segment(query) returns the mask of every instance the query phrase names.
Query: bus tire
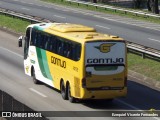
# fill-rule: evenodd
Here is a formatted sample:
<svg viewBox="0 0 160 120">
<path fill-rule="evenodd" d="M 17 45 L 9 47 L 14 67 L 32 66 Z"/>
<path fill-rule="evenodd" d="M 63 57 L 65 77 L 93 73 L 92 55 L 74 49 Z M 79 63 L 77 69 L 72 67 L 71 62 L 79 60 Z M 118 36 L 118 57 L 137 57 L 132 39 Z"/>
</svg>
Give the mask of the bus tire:
<svg viewBox="0 0 160 120">
<path fill-rule="evenodd" d="M 39 84 L 40 83 L 36 78 L 35 71 L 33 67 L 32 75 L 34 84 Z"/>
<path fill-rule="evenodd" d="M 71 88 L 69 84 L 68 84 L 67 88 L 68 86 L 67 91 L 68 95 L 68 99 L 71 103 L 75 103 L 76 102 L 76 98 L 72 97 L 71 94 L 70 88 L 71 90 Z"/>
<path fill-rule="evenodd" d="M 67 93 L 66 89 L 64 85 L 64 82 L 62 80 L 60 88 L 62 97 L 64 100 L 67 100 Z"/>
</svg>

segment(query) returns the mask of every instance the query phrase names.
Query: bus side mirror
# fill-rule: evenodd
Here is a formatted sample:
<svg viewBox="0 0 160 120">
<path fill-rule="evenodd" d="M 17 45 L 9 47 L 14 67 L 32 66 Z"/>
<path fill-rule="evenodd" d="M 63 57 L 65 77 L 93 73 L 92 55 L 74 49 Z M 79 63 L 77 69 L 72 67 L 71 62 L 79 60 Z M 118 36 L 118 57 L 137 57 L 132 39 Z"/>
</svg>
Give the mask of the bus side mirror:
<svg viewBox="0 0 160 120">
<path fill-rule="evenodd" d="M 22 47 L 22 44 L 23 36 L 20 36 L 18 40 L 18 46 L 21 47 Z"/>
</svg>

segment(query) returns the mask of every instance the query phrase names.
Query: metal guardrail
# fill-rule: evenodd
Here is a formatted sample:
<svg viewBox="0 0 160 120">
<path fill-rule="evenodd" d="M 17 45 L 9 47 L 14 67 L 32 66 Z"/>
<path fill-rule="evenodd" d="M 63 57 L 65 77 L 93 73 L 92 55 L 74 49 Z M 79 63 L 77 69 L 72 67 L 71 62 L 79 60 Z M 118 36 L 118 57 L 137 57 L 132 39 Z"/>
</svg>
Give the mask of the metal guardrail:
<svg viewBox="0 0 160 120">
<path fill-rule="evenodd" d="M 35 23 L 48 22 L 53 22 L 55 21 L 51 21 L 47 19 L 41 18 L 36 16 L 32 16 L 24 14 L 18 13 L 13 11 L 0 8 L 0 12 L 1 14 L 10 16 L 20 18 L 23 20 L 29 21 L 31 23 Z"/>
<path fill-rule="evenodd" d="M 112 10 L 116 12 L 119 11 L 124 13 L 125 14 L 130 13 L 135 15 L 136 16 L 141 15 L 147 18 L 150 17 L 152 17 L 160 19 L 160 15 L 157 15 L 150 13 L 140 11 L 130 10 L 125 9 L 121 8 L 119 8 L 107 5 L 100 4 L 88 2 L 81 1 L 75 0 L 67 0 L 66 1 L 71 3 L 69 4 L 73 3 L 77 3 L 78 5 L 82 4 L 88 6 L 86 7 L 91 6 L 93 6 L 98 9 L 99 8 L 104 8 L 106 10 Z"/>
<path fill-rule="evenodd" d="M 137 54 L 141 54 L 142 56 L 142 58 L 148 57 L 155 60 L 160 61 L 160 50 L 158 50 L 148 47 L 135 43 L 127 41 L 127 46 L 128 52 L 136 53 Z"/>
<path fill-rule="evenodd" d="M 137 54 L 141 54 L 143 58 L 148 57 L 152 59 L 160 61 L 160 50 L 158 50 L 145 46 L 135 43 L 128 41 L 127 42 L 127 46 L 128 52 L 132 52 Z M 21 18 L 22 20 L 26 20 L 30 22 L 30 23 L 34 23 L 47 22 L 55 22 L 55 21 L 42 18 L 34 16 L 24 15 L 26 14 L 16 13 L 16 12 L 4 9 L 0 9 L 0 14 L 8 15 L 14 17 Z"/>
</svg>

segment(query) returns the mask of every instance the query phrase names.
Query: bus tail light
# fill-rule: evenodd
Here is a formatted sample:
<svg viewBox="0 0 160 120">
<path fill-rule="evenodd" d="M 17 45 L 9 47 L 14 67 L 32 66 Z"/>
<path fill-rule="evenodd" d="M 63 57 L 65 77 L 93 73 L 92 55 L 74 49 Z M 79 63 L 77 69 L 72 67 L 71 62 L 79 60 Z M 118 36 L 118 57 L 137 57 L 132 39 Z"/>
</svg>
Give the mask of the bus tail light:
<svg viewBox="0 0 160 120">
<path fill-rule="evenodd" d="M 83 78 L 82 81 L 82 87 L 85 88 L 86 88 L 86 78 Z"/>
<path fill-rule="evenodd" d="M 88 71 L 86 71 L 86 77 L 91 77 L 92 76 L 92 72 Z"/>
</svg>

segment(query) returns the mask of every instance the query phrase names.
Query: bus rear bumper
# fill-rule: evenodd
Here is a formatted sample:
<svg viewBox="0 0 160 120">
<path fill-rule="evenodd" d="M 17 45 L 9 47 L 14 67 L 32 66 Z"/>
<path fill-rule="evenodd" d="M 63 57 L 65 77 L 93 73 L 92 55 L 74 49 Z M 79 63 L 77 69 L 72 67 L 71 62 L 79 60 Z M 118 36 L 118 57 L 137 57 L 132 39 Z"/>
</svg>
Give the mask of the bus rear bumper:
<svg viewBox="0 0 160 120">
<path fill-rule="evenodd" d="M 121 90 L 90 90 L 84 89 L 84 91 L 81 97 L 81 99 L 111 99 L 119 97 L 125 97 L 127 94 L 127 87 L 125 87 Z"/>
</svg>

